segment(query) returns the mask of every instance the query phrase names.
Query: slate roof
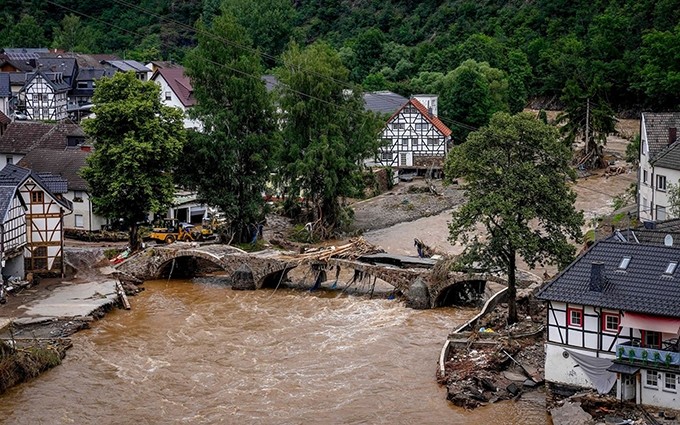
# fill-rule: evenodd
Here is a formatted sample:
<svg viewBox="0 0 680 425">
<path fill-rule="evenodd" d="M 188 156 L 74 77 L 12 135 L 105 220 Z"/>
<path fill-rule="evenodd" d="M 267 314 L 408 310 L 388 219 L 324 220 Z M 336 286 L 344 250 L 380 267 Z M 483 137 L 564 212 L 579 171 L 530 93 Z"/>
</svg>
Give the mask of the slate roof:
<svg viewBox="0 0 680 425">
<path fill-rule="evenodd" d="M 9 125 L 7 124 L 11 123 L 11 119 L 1 111 L 0 112 L 0 124 L 5 125 Z"/>
<path fill-rule="evenodd" d="M 14 153 L 25 154 L 34 149 L 41 148 L 53 150 L 62 150 L 66 149 L 68 136 L 86 137 L 84 131 L 78 125 L 64 122 L 55 124 L 33 121 L 15 121 L 8 125 L 4 133 L 0 138 L 0 153 Z"/>
<path fill-rule="evenodd" d="M 77 72 L 76 58 L 62 57 L 42 57 L 37 60 L 38 69 L 44 72 L 57 72 L 61 73 L 68 78 L 74 78 Z"/>
<path fill-rule="evenodd" d="M 12 203 L 12 201 L 15 195 L 16 190 L 16 186 L 0 186 L 0 220 L 3 220 L 7 213 Z"/>
<path fill-rule="evenodd" d="M 374 92 L 366 92 L 363 96 L 365 107 L 365 109 L 371 111 L 382 114 L 387 114 L 392 115 L 404 105 L 408 102 L 408 99 L 398 94 L 388 91 L 378 91 Z"/>
<path fill-rule="evenodd" d="M 642 116 L 647 137 L 647 141 L 649 149 L 649 154 L 652 164 L 669 146 L 669 139 L 668 128 L 674 128 L 680 129 L 680 113 L 676 112 L 664 112 L 660 113 L 644 112 Z M 680 141 L 680 132 L 677 137 Z"/>
<path fill-rule="evenodd" d="M 539 299 L 586 305 L 663 316 L 680 317 L 680 267 L 676 267 L 674 273 L 669 275 L 664 273 L 670 262 L 680 262 L 680 248 L 659 245 L 630 243 L 613 240 L 602 240 L 597 242 L 556 277 L 541 287 L 536 295 Z M 589 290 L 592 262 L 604 262 L 605 276 L 602 293 Z M 623 257 L 631 257 L 630 263 L 625 271 L 617 268 Z"/>
<path fill-rule="evenodd" d="M 131 60 L 108 60 L 104 62 L 109 64 L 115 68 L 123 72 L 131 71 L 138 72 L 150 72 L 151 70 L 141 63 L 137 61 Z"/>
<path fill-rule="evenodd" d="M 52 193 L 57 194 L 63 194 L 68 192 L 68 181 L 61 176 L 50 173 L 43 173 L 37 172 L 37 174 L 40 178 L 45 184 Z"/>
<path fill-rule="evenodd" d="M 10 77 L 8 73 L 0 73 L 0 97 L 11 97 L 12 93 L 11 94 Z"/>
<path fill-rule="evenodd" d="M 11 187 L 15 189 L 26 181 L 30 177 L 48 193 L 52 197 L 63 206 L 72 212 L 72 202 L 60 196 L 56 196 L 54 192 L 51 191 L 47 183 L 36 173 L 29 169 L 12 164 L 7 164 L 0 172 L 0 186 Z"/>
<path fill-rule="evenodd" d="M 651 162 L 655 167 L 660 167 L 677 170 L 680 170 L 680 142 L 676 142 L 672 144 L 660 152 Z"/>
<path fill-rule="evenodd" d="M 46 48 L 4 48 L 3 53 L 13 60 L 24 60 L 37 59 L 41 54 L 45 54 L 50 51 Z"/>
<path fill-rule="evenodd" d="M 100 79 L 100 78 L 113 76 L 115 72 L 112 68 L 99 68 L 89 67 L 87 68 L 80 68 L 76 77 L 76 81 L 91 81 Z"/>
<path fill-rule="evenodd" d="M 69 190 L 88 191 L 88 184 L 79 174 L 80 170 L 86 166 L 86 158 L 92 153 L 80 150 L 74 150 L 56 151 L 44 149 L 34 149 L 19 161 L 18 165 L 24 167 L 28 168 L 40 174 L 48 173 L 63 179 L 67 185 L 66 189 L 61 192 L 56 191 L 55 193 L 64 193 Z"/>
<path fill-rule="evenodd" d="M 26 86 L 35 78 L 39 75 L 50 85 L 55 92 L 65 92 L 69 90 L 71 86 L 63 78 L 63 74 L 56 72 L 49 72 L 37 71 L 34 73 L 28 73 L 26 77 Z M 25 86 L 22 90 L 26 90 Z"/>
<path fill-rule="evenodd" d="M 196 100 L 193 94 L 193 88 L 190 79 L 185 75 L 183 67 L 176 67 L 172 68 L 161 68 L 156 71 L 156 74 L 162 76 L 175 94 L 179 99 L 183 106 L 188 107 L 195 105 Z"/>
</svg>

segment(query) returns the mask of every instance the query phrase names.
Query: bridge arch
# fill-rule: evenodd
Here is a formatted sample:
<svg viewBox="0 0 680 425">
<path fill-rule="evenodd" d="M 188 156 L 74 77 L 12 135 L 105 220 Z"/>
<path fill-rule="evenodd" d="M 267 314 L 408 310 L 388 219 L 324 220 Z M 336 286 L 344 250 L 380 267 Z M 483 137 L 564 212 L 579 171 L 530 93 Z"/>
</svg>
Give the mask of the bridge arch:
<svg viewBox="0 0 680 425">
<path fill-rule="evenodd" d="M 221 258 L 213 254 L 200 251 L 183 251 L 178 253 L 173 257 L 168 259 L 158 265 L 154 274 L 154 278 L 189 278 L 195 276 L 199 271 L 203 273 L 219 271 L 227 271 L 224 266 L 223 262 Z"/>
</svg>

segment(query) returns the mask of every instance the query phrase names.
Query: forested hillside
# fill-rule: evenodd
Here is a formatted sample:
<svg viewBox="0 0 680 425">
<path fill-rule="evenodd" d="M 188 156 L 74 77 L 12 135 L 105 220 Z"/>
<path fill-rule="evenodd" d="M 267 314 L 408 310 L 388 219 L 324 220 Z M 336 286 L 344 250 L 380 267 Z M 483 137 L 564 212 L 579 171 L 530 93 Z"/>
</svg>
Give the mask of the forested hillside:
<svg viewBox="0 0 680 425">
<path fill-rule="evenodd" d="M 469 91 L 471 96 L 480 96 L 492 89 L 489 102 L 502 101 L 496 109 L 519 110 L 527 100 L 538 99 L 545 104 L 562 100 L 565 104 L 590 98 L 594 106 L 624 111 L 646 109 L 665 110 L 678 108 L 680 93 L 680 0 L 385 0 L 268 0 L 227 0 L 226 4 L 265 56 L 267 67 L 279 65 L 278 57 L 292 38 L 302 45 L 322 38 L 338 50 L 354 81 L 371 90 L 390 89 L 405 94 L 421 91 Z M 181 62 L 187 49 L 195 45 L 196 36 L 191 28 L 199 18 L 208 23 L 219 10 L 219 0 L 0 0 L 1 27 L 0 45 L 7 47 L 53 47 L 84 52 L 113 53 L 138 60 L 169 59 Z M 449 118 L 456 119 L 455 110 Z"/>
</svg>

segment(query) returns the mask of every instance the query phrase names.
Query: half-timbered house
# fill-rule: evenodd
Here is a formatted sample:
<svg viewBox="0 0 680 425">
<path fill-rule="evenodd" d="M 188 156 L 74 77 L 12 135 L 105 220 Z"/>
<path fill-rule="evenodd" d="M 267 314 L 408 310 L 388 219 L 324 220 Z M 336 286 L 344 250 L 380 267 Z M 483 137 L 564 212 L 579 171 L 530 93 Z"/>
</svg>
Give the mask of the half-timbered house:
<svg viewBox="0 0 680 425">
<path fill-rule="evenodd" d="M 680 403 L 680 348 L 677 343 L 680 332 L 680 271 L 677 266 L 680 261 L 680 248 L 672 245 L 671 238 L 666 238 L 666 245 L 631 243 L 621 238 L 614 237 L 596 243 L 555 278 L 540 289 L 537 296 L 547 302 L 547 332 L 545 370 L 545 381 L 561 385 L 596 388 L 600 393 L 608 393 L 615 385 L 618 399 L 662 407 L 677 407 Z"/>
<path fill-rule="evenodd" d="M 43 120 L 58 121 L 67 118 L 67 94 L 70 89 L 70 85 L 63 79 L 63 75 L 59 72 L 49 72 L 38 71 L 28 75 L 20 96 L 23 102 L 23 108 L 28 118 L 34 120 Z"/>
<path fill-rule="evenodd" d="M 25 234 L 26 244 L 24 250 L 24 264 L 25 270 L 42 274 L 64 274 L 63 253 L 63 224 L 64 216 L 72 212 L 72 203 L 61 196 L 55 195 L 46 182 L 37 174 L 28 169 L 9 164 L 0 171 L 0 187 L 14 187 L 25 207 Z M 53 183 L 66 184 L 59 182 L 53 181 Z"/>
<path fill-rule="evenodd" d="M 0 248 L 1 254 L 0 261 L 2 277 L 17 276 L 23 279 L 25 274 L 24 263 L 24 252 L 27 242 L 26 221 L 25 217 L 26 205 L 22 197 L 18 195 L 17 187 L 12 185 L 0 186 L 0 214 L 3 218 L 0 222 Z"/>
<path fill-rule="evenodd" d="M 397 169 L 401 171 L 415 171 L 421 173 L 432 171 L 437 173 L 443 168 L 444 160 L 451 146 L 451 131 L 437 116 L 437 96 L 431 95 L 416 95 L 410 99 L 390 117 L 380 135 L 382 142 L 376 160 L 377 164 Z"/>
</svg>

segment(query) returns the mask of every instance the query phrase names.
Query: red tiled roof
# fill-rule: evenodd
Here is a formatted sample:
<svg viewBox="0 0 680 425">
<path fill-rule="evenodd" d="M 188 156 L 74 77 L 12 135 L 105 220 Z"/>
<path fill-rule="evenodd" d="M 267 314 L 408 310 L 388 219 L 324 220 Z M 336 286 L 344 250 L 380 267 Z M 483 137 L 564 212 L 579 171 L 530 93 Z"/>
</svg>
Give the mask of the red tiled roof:
<svg viewBox="0 0 680 425">
<path fill-rule="evenodd" d="M 439 131 L 445 136 L 447 137 L 451 135 L 452 131 L 436 116 L 431 115 L 425 106 L 423 105 L 417 100 L 413 98 L 408 101 L 425 117 L 425 119 L 428 121 Z"/>
<path fill-rule="evenodd" d="M 1 111 L 0 112 L 0 124 L 4 124 L 6 125 L 10 123 L 11 123 L 11 119 Z"/>
<path fill-rule="evenodd" d="M 158 68 L 157 73 L 162 76 L 179 99 L 183 106 L 188 107 L 195 105 L 196 101 L 193 95 L 193 90 L 190 79 L 184 73 L 184 68 L 180 66 L 172 68 Z"/>
</svg>

